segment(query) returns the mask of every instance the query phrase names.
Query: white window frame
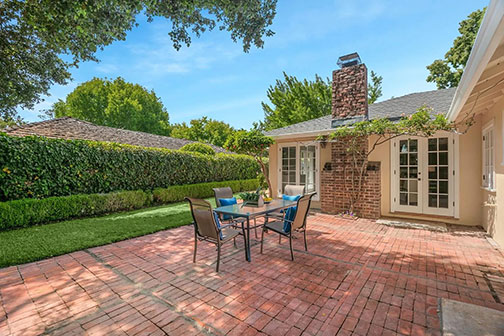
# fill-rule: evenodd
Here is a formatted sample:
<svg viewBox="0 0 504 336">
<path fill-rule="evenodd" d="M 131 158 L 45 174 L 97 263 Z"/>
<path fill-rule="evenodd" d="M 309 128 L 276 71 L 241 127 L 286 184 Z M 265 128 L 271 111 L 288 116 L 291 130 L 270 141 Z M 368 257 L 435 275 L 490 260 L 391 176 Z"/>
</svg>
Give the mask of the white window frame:
<svg viewBox="0 0 504 336">
<path fill-rule="evenodd" d="M 317 193 L 312 199 L 315 201 L 320 201 L 320 145 L 318 142 L 314 143 L 313 141 L 302 141 L 298 142 L 280 143 L 278 145 L 278 155 L 277 162 L 278 166 L 277 187 L 277 197 L 281 198 L 282 192 L 282 149 L 285 147 L 296 147 L 296 185 L 300 185 L 300 146 L 315 146 L 315 152 L 316 158 L 315 162 L 316 182 Z"/>
<path fill-rule="evenodd" d="M 495 170 L 495 131 L 493 121 L 485 125 L 482 130 L 482 178 L 481 182 L 483 188 L 489 191 L 495 191 L 495 177 L 496 179 Z M 489 143 L 489 147 L 487 149 L 486 144 Z"/>
</svg>

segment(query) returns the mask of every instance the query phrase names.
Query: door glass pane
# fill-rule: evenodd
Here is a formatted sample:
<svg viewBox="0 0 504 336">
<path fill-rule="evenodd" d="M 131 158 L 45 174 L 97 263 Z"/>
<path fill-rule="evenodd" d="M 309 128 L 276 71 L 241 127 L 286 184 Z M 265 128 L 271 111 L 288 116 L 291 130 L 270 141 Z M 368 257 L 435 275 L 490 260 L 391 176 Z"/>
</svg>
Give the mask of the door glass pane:
<svg viewBox="0 0 504 336">
<path fill-rule="evenodd" d="M 409 196 L 409 205 L 413 206 L 417 206 L 418 204 L 418 194 L 416 193 L 410 193 Z"/>
<path fill-rule="evenodd" d="M 413 167 L 409 168 L 409 177 L 412 178 L 417 178 L 418 176 L 418 168 L 416 167 Z"/>
<path fill-rule="evenodd" d="M 403 205 L 408 205 L 408 193 L 400 193 L 400 204 Z"/>
<path fill-rule="evenodd" d="M 437 195 L 435 195 L 429 194 L 428 197 L 428 206 L 431 207 L 437 207 Z"/>
<path fill-rule="evenodd" d="M 300 167 L 299 172 L 300 174 L 299 181 L 301 185 L 305 185 L 305 191 L 308 193 L 316 191 L 316 147 L 312 145 L 310 146 L 300 146 Z"/>
<path fill-rule="evenodd" d="M 431 151 L 437 151 L 437 139 L 428 139 L 428 150 Z"/>
<path fill-rule="evenodd" d="M 416 180 L 410 180 L 409 183 L 409 191 L 412 192 L 418 192 L 418 181 Z"/>
<path fill-rule="evenodd" d="M 429 153 L 428 156 L 428 164 L 431 165 L 436 165 L 437 163 L 437 153 Z"/>
<path fill-rule="evenodd" d="M 416 153 L 412 154 L 410 154 L 409 157 L 409 164 L 415 166 L 418 164 L 418 154 Z"/>
<path fill-rule="evenodd" d="M 440 195 L 439 198 L 439 208 L 448 208 L 448 195 Z"/>
<path fill-rule="evenodd" d="M 429 167 L 428 170 L 428 175 L 429 179 L 437 179 L 437 175 L 438 169 L 437 167 Z"/>
<path fill-rule="evenodd" d="M 408 190 L 408 180 L 400 180 L 400 191 L 402 191 L 407 192 Z"/>
<path fill-rule="evenodd" d="M 418 206 L 418 180 L 419 175 L 418 170 L 419 153 L 418 152 L 418 139 L 399 140 L 399 193 L 399 204 L 407 206 Z"/>
<path fill-rule="evenodd" d="M 281 170 L 282 168 L 281 181 L 281 192 L 283 193 L 286 185 L 292 184 L 296 184 L 296 146 L 290 147 L 283 147 L 281 152 L 282 158 L 282 163 Z"/>
<path fill-rule="evenodd" d="M 440 138 L 439 141 L 439 151 L 448 151 L 448 138 Z"/>
<path fill-rule="evenodd" d="M 435 208 L 449 208 L 449 185 L 450 181 L 448 179 L 449 165 L 448 154 L 449 144 L 447 136 L 440 138 L 436 138 L 428 139 L 428 207 Z"/>
</svg>

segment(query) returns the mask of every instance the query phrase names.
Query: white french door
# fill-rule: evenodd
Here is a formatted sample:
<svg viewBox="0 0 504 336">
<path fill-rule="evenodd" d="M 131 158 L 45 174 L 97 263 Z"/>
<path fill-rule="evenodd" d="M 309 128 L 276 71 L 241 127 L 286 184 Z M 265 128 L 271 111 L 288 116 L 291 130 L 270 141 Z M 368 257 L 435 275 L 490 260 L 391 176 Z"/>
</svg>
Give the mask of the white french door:
<svg viewBox="0 0 504 336">
<path fill-rule="evenodd" d="M 304 185 L 306 193 L 318 192 L 320 180 L 319 173 L 319 144 L 297 142 L 299 143 L 279 144 L 279 155 L 278 164 L 279 170 L 277 195 L 283 194 L 286 185 Z M 318 194 L 313 197 L 314 200 L 319 200 Z"/>
<path fill-rule="evenodd" d="M 398 137 L 391 142 L 391 207 L 393 212 L 395 211 L 448 216 L 455 216 L 456 195 L 455 166 L 455 137 L 451 134 L 441 134 L 430 138 L 414 137 Z"/>
</svg>

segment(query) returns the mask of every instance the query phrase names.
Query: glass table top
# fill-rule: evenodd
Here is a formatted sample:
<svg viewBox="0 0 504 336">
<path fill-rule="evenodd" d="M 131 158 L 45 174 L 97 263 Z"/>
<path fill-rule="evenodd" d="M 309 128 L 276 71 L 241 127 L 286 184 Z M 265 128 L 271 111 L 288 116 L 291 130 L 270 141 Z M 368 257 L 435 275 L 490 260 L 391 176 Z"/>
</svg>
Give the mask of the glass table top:
<svg viewBox="0 0 504 336">
<path fill-rule="evenodd" d="M 280 199 L 276 199 L 271 201 L 271 202 L 260 207 L 249 206 L 245 206 L 241 203 L 219 207 L 214 209 L 215 212 L 220 213 L 227 214 L 231 215 L 235 217 L 248 217 L 261 215 L 287 208 L 297 205 L 297 201 L 291 201 Z"/>
</svg>

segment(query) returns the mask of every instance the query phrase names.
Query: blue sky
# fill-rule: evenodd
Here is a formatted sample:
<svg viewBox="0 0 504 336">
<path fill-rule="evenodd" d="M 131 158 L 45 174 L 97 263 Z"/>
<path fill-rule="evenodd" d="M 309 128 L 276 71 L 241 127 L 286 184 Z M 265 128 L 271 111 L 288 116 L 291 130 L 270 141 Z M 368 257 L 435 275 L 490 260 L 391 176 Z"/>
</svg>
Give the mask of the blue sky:
<svg viewBox="0 0 504 336">
<path fill-rule="evenodd" d="M 314 78 L 315 73 L 327 78 L 336 67 L 338 56 L 357 51 L 368 68 L 383 76 L 383 96 L 380 100 L 415 92 L 435 89 L 435 84 L 425 82 L 428 73 L 425 67 L 437 58 L 442 58 L 457 35 L 458 23 L 471 12 L 488 4 L 487 0 L 399 1 L 358 0 L 354 1 L 312 0 L 278 0 L 277 15 L 271 28 L 277 34 L 265 40 L 264 49 L 252 48 L 249 53 L 243 53 L 241 43 L 233 43 L 227 32 L 213 31 L 193 39 L 192 45 L 176 52 L 167 34 L 170 24 L 166 19 L 160 19 L 148 24 L 143 17 L 139 18 L 140 26 L 132 30 L 124 41 L 117 41 L 97 54 L 101 63 L 87 62 L 72 71 L 73 81 L 65 86 L 53 86 L 48 97 L 32 111 L 20 111 L 20 115 L 27 121 L 36 121 L 41 110 L 50 107 L 57 99 L 62 99 L 79 84 L 94 77 L 114 78 L 120 76 L 131 82 L 138 83 L 156 92 L 169 112 L 171 122 L 181 122 L 204 116 L 225 121 L 238 128 L 249 128 L 253 122 L 264 118 L 260 101 L 266 101 L 266 91 L 284 72 L 301 78 Z"/>
</svg>

